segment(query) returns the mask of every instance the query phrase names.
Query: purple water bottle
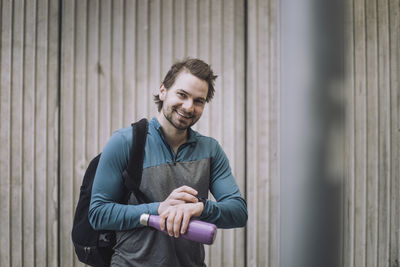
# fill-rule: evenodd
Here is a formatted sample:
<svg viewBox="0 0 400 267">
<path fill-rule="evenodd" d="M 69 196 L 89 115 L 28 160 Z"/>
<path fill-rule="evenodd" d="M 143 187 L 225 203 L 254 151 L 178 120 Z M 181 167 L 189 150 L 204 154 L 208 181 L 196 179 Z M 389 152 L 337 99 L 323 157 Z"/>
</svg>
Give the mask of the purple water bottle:
<svg viewBox="0 0 400 267">
<path fill-rule="evenodd" d="M 188 227 L 185 234 L 180 235 L 182 238 L 193 241 L 205 244 L 210 245 L 214 242 L 217 232 L 217 228 L 216 225 L 198 220 L 192 219 L 189 223 Z M 142 214 L 140 218 L 140 224 L 147 226 L 150 226 L 157 229 L 157 230 L 162 231 L 160 227 L 159 220 L 159 216 L 156 215 Z M 168 233 L 167 230 L 163 230 L 164 233 Z"/>
</svg>

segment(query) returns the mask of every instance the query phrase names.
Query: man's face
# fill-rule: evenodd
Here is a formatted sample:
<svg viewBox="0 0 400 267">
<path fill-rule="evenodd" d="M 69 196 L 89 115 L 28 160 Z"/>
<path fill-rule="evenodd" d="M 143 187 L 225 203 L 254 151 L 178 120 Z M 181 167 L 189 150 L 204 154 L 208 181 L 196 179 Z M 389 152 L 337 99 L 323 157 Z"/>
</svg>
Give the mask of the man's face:
<svg viewBox="0 0 400 267">
<path fill-rule="evenodd" d="M 195 124 L 201 116 L 205 106 L 208 89 L 208 85 L 206 81 L 200 79 L 188 72 L 184 71 L 178 74 L 174 83 L 168 90 L 162 85 L 160 89 L 160 100 L 163 101 L 163 106 L 161 111 L 167 120 L 176 128 L 180 130 L 185 130 Z"/>
</svg>

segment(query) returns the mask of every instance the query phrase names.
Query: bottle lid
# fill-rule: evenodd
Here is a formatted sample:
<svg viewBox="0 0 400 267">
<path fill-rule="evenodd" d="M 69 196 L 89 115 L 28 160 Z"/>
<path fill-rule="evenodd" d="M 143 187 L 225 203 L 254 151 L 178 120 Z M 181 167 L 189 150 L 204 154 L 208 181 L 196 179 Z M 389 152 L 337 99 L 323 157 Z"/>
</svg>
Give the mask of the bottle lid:
<svg viewBox="0 0 400 267">
<path fill-rule="evenodd" d="M 144 213 L 140 216 L 140 223 L 141 225 L 148 226 L 148 222 L 150 215 L 145 213 Z"/>
</svg>

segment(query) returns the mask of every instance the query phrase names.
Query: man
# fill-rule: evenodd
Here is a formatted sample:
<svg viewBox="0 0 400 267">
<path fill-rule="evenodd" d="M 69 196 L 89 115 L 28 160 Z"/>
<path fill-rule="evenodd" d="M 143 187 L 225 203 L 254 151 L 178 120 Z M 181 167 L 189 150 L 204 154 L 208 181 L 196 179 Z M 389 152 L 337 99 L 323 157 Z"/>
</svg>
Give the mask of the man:
<svg viewBox="0 0 400 267">
<path fill-rule="evenodd" d="M 216 140 L 201 135 L 190 128 L 201 116 L 206 103 L 212 99 L 214 92 L 214 81 L 216 77 L 208 64 L 198 59 L 187 59 L 173 65 L 166 76 L 155 99 L 159 112 L 157 118 L 153 118 L 150 122 L 146 141 L 142 180 L 140 190 L 152 203 L 139 203 L 135 196 L 131 196 L 127 205 L 121 204 L 125 194 L 122 175 L 127 166 L 132 142 L 132 131 L 130 127 L 116 131 L 103 150 L 96 174 L 89 213 L 89 219 L 94 229 L 102 229 L 117 230 L 117 240 L 111 266 L 204 266 L 204 246 L 178 237 L 186 231 L 190 219 L 195 218 L 216 224 L 220 228 L 244 227 L 247 220 L 247 206 L 232 175 L 227 157 Z M 169 236 L 152 228 L 140 226 L 139 219 L 142 213 L 160 215 L 160 226 L 167 229 Z M 206 200 L 209 189 L 217 201 Z"/>
</svg>

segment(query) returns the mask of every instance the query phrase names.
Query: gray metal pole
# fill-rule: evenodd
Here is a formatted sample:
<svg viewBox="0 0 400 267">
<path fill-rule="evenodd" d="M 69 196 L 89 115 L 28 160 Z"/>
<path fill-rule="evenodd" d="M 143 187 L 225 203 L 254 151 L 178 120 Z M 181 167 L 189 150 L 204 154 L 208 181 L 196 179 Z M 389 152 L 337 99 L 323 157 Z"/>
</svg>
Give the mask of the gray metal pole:
<svg viewBox="0 0 400 267">
<path fill-rule="evenodd" d="M 341 2 L 334 0 L 283 0 L 281 7 L 282 42 L 281 103 L 281 197 L 281 239 L 280 262 L 283 267 L 339 266 L 339 226 L 340 220 L 339 201 L 340 179 L 331 172 L 330 164 L 336 164 L 337 156 L 332 151 L 332 142 L 338 137 L 333 135 L 341 132 L 342 122 L 341 90 L 343 33 Z"/>
</svg>

